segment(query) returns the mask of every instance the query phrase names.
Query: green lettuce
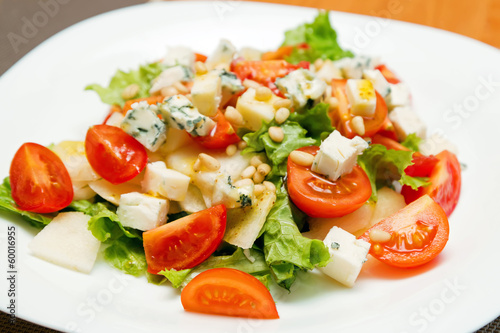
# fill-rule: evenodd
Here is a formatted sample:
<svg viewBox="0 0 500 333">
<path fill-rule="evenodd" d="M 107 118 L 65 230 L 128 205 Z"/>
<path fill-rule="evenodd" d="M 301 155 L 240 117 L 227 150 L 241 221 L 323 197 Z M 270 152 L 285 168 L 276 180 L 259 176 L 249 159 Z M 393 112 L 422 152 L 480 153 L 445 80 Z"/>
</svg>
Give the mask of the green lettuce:
<svg viewBox="0 0 500 333">
<path fill-rule="evenodd" d="M 263 232 L 262 237 L 265 259 L 271 270 L 272 275 L 277 283 L 284 288 L 289 289 L 295 280 L 297 271 L 302 270 L 311 270 L 317 266 L 322 267 L 326 265 L 330 260 L 330 255 L 328 250 L 322 241 L 318 240 L 309 239 L 301 235 L 293 216 L 291 203 L 284 185 L 278 187 L 276 202 L 270 212 L 263 227 Z"/>
<path fill-rule="evenodd" d="M 118 105 L 123 106 L 126 101 L 122 96 L 123 91 L 128 85 L 135 84 L 139 85 L 139 91 L 134 98 L 139 98 L 148 97 L 151 86 L 151 81 L 159 75 L 166 67 L 160 63 L 151 63 L 139 67 L 139 69 L 126 72 L 118 70 L 112 78 L 108 87 L 103 87 L 98 84 L 91 84 L 86 87 L 85 90 L 92 90 L 96 92 L 104 103 L 112 105 Z"/>
<path fill-rule="evenodd" d="M 415 152 L 418 152 L 419 150 L 419 146 L 422 140 L 422 139 L 415 134 L 416 133 L 410 133 L 406 138 L 401 144 L 407 148 Z"/>
<path fill-rule="evenodd" d="M 315 106 L 302 112 L 294 112 L 289 115 L 289 120 L 297 122 L 300 125 L 307 130 L 307 135 L 311 137 L 316 140 L 315 145 L 320 145 L 322 140 L 326 138 L 326 137 L 336 129 L 331 125 L 331 120 L 328 114 L 329 108 L 329 104 L 324 103 L 320 103 Z"/>
<path fill-rule="evenodd" d="M 412 177 L 406 174 L 404 170 L 409 166 L 413 164 L 412 157 L 414 152 L 398 150 L 388 149 L 384 146 L 379 144 L 374 144 L 364 151 L 362 155 L 358 156 L 358 163 L 366 173 L 371 182 L 372 192 L 371 200 L 377 201 L 377 190 L 385 186 L 391 187 L 394 180 L 398 181 L 402 185 L 407 185 L 416 190 L 420 187 L 428 185 L 427 178 L 419 177 Z"/>
<path fill-rule="evenodd" d="M 38 228 L 42 228 L 49 223 L 53 219 L 54 215 L 52 214 L 41 214 L 24 211 L 19 209 L 11 195 L 12 191 L 11 190 L 10 181 L 7 176 L 0 185 L 0 211 L 4 211 L 13 213 L 20 216 L 29 223 L 33 226 Z"/>
<path fill-rule="evenodd" d="M 130 238 L 126 236 L 123 236 L 114 240 L 104 251 L 104 259 L 116 268 L 128 274 L 135 276 L 141 276 L 147 271 L 147 264 L 143 245 L 141 240 L 137 238 Z"/>
<path fill-rule="evenodd" d="M 330 24 L 329 15 L 329 11 L 320 11 L 315 19 L 312 23 L 306 23 L 294 29 L 285 32 L 285 39 L 282 46 L 296 46 L 305 42 L 309 47 L 307 48 L 301 48 L 295 47 L 291 55 L 286 60 L 292 63 L 297 63 L 301 61 L 305 61 L 314 62 L 317 58 L 336 60 L 346 57 L 353 57 L 353 53 L 342 49 L 338 43 L 337 38 L 337 34 Z"/>
</svg>

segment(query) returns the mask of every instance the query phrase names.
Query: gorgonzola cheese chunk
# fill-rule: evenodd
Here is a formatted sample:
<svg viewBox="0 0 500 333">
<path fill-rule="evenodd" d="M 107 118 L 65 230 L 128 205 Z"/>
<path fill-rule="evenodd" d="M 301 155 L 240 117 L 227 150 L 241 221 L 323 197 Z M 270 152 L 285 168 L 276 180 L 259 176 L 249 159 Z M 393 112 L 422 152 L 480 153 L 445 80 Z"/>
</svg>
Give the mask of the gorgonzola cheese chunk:
<svg viewBox="0 0 500 333">
<path fill-rule="evenodd" d="M 210 133 L 215 124 L 213 120 L 199 113 L 199 112 L 193 105 L 189 99 L 182 95 L 177 95 L 167 98 L 163 103 L 159 105 L 158 109 L 164 120 L 168 123 L 170 127 L 176 128 L 181 130 L 185 130 L 193 136 L 204 136 Z"/>
<path fill-rule="evenodd" d="M 375 58 L 364 56 L 357 56 L 353 58 L 343 58 L 334 62 L 335 65 L 342 70 L 344 77 L 348 79 L 361 79 L 363 75 L 363 70 L 368 69 L 373 69 L 380 64 L 379 58 Z"/>
<path fill-rule="evenodd" d="M 215 179 L 214 189 L 212 197 L 212 205 L 223 204 L 228 208 L 232 208 L 241 207 L 251 206 L 254 199 L 253 193 L 254 187 L 253 185 L 238 187 L 234 186 L 232 183 L 231 177 L 225 174 L 219 173 Z"/>
<path fill-rule="evenodd" d="M 301 68 L 300 68 L 285 76 L 285 77 L 276 79 L 276 85 L 281 92 L 284 93 L 287 98 L 291 99 L 293 107 L 296 109 L 301 109 L 307 106 L 312 106 L 318 103 L 322 100 L 326 87 L 326 83 L 322 80 L 318 79 L 311 71 Z"/>
<path fill-rule="evenodd" d="M 223 38 L 219 43 L 217 47 L 211 55 L 207 59 L 205 63 L 209 70 L 214 69 L 224 69 L 229 70 L 230 65 L 237 50 L 231 42 Z"/>
<path fill-rule="evenodd" d="M 161 199 L 137 192 L 132 192 L 121 195 L 117 212 L 118 217 L 123 226 L 129 227 L 144 231 L 150 230 L 160 226 L 166 223 L 169 206 L 169 201 L 165 199 Z"/>
<path fill-rule="evenodd" d="M 225 105 L 229 101 L 232 96 L 244 90 L 245 89 L 241 81 L 234 73 L 224 70 L 219 70 L 219 75 L 221 79 L 222 95 L 221 101 L 221 105 Z"/>
</svg>

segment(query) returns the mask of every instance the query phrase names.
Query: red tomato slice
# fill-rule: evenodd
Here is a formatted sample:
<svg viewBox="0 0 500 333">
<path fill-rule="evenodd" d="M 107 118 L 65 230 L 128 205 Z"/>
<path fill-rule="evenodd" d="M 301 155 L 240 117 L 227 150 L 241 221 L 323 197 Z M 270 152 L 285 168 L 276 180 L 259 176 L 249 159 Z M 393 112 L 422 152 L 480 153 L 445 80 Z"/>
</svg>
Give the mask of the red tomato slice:
<svg viewBox="0 0 500 333">
<path fill-rule="evenodd" d="M 393 72 L 386 67 L 386 65 L 382 65 L 376 66 L 375 69 L 378 69 L 389 83 L 395 84 L 400 83 L 400 81 Z"/>
<path fill-rule="evenodd" d="M 216 121 L 216 125 L 208 135 L 204 136 L 199 136 L 193 137 L 194 140 L 204 147 L 210 149 L 224 149 L 228 146 L 232 144 L 236 143 L 240 141 L 240 139 L 234 130 L 232 126 L 226 119 L 223 113 L 219 110 L 216 116 L 212 119 Z"/>
<path fill-rule="evenodd" d="M 340 177 L 337 181 L 333 182 L 311 171 L 310 167 L 306 167 L 298 165 L 288 158 L 287 171 L 287 181 L 288 191 L 291 199 L 296 206 L 311 217 L 338 217 L 346 215 L 356 210 L 364 204 L 370 197 L 372 193 L 370 182 L 364 170 L 356 165 L 351 173 Z M 313 155 L 317 154 L 319 147 L 315 146 L 309 146 L 297 149 Z"/>
<path fill-rule="evenodd" d="M 446 214 L 442 208 L 427 195 L 425 195 L 399 211 L 376 224 L 363 234 L 360 238 L 371 243 L 370 254 L 379 260 L 392 266 L 409 268 L 422 265 L 434 259 L 443 249 L 447 242 L 449 235 L 449 226 Z M 375 237 L 371 238 L 370 235 L 375 229 L 384 231 L 390 234 L 390 240 L 379 240 Z"/>
<path fill-rule="evenodd" d="M 120 184 L 130 180 L 139 174 L 146 166 L 148 157 L 145 147 L 134 138 L 118 127 L 106 125 L 95 125 L 88 130 L 85 141 L 85 149 L 87 158 L 91 166 L 101 177 L 114 184 Z"/>
<path fill-rule="evenodd" d="M 165 269 L 174 269 L 179 270 L 192 268 L 199 264 L 209 257 L 217 248 L 221 242 L 226 228 L 226 209 L 224 205 L 218 205 L 184 217 L 143 233 L 143 240 L 148 268 L 148 272 L 155 274 Z"/>
<path fill-rule="evenodd" d="M 231 268 L 215 268 L 203 272 L 198 275 L 186 285 L 181 294 L 181 301 L 183 306 L 186 311 L 201 313 L 263 319 L 278 319 L 279 317 L 274 301 L 270 293 L 267 289 L 258 279 L 247 273 Z"/>
<path fill-rule="evenodd" d="M 65 166 L 59 157 L 49 149 L 36 143 L 24 143 L 17 151 L 11 163 L 10 170 L 11 194 L 19 209 L 39 213 L 48 213 L 55 212 L 69 205 L 73 199 L 73 191 L 72 182 L 68 172 Z"/>
<path fill-rule="evenodd" d="M 354 116 L 351 114 L 348 99 L 345 90 L 347 79 L 334 79 L 332 82 L 332 89 L 333 95 L 338 99 L 338 107 L 334 110 L 330 112 L 330 117 L 332 120 L 332 125 L 344 136 L 348 138 L 354 138 L 357 134 L 351 126 L 351 121 Z M 386 122 L 388 112 L 386 104 L 383 98 L 376 91 L 376 110 L 373 117 L 363 117 L 364 121 L 365 131 L 364 137 L 371 137 L 381 130 Z"/>
<path fill-rule="evenodd" d="M 207 60 L 207 56 L 199 53 L 195 53 L 195 61 L 205 62 Z"/>
<path fill-rule="evenodd" d="M 430 179 L 431 185 L 419 188 L 417 191 L 413 190 L 408 186 L 403 186 L 401 193 L 405 198 L 406 203 L 410 203 L 427 194 L 439 204 L 444 210 L 449 217 L 454 210 L 458 202 L 461 188 L 461 169 L 460 164 L 456 156 L 452 153 L 446 150 L 445 150 L 435 156 L 438 160 L 437 163 L 430 174 Z"/>
<path fill-rule="evenodd" d="M 282 60 L 291 55 L 291 54 L 295 48 L 302 49 L 308 49 L 309 47 L 307 43 L 302 43 L 295 46 L 284 46 L 280 47 L 275 51 L 270 51 L 263 53 L 261 59 L 264 60 Z"/>
<path fill-rule="evenodd" d="M 132 109 L 133 104 L 138 102 L 145 101 L 150 105 L 156 105 L 157 103 L 161 103 L 165 97 L 161 95 L 155 95 L 143 98 L 139 98 L 126 101 L 121 111 L 124 116 L 128 111 Z"/>
<path fill-rule="evenodd" d="M 300 62 L 299 64 L 295 65 L 289 63 L 284 60 L 274 60 L 252 61 L 238 60 L 237 58 L 231 65 L 231 71 L 235 73 L 241 80 L 250 79 L 258 82 L 266 86 L 274 82 L 278 78 L 282 77 L 299 68 L 309 68 L 309 62 Z"/>
</svg>

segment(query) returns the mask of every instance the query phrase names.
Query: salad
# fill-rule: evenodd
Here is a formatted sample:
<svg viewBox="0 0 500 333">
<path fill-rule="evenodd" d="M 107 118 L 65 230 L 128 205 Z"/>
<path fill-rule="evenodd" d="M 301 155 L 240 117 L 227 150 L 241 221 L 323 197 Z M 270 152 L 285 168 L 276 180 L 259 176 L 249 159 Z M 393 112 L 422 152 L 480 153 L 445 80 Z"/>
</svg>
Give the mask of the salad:
<svg viewBox="0 0 500 333">
<path fill-rule="evenodd" d="M 448 219 L 458 202 L 461 181 L 460 166 L 453 145 L 440 138 L 426 136 L 426 127 L 411 106 L 410 89 L 378 58 L 355 54 L 340 47 L 327 12 L 320 12 L 314 21 L 286 32 L 283 44 L 275 50 L 263 52 L 252 48 L 236 49 L 232 43 L 223 39 L 208 57 L 183 46 L 171 47 L 163 59 L 128 72 L 118 71 L 106 87 L 96 84 L 87 86 L 112 108 L 102 123 L 91 126 L 82 141 L 63 141 L 47 147 L 25 142 L 13 157 L 10 172 L 0 188 L 0 208 L 22 215 L 28 222 L 41 229 L 29 246 L 33 255 L 55 264 L 90 274 L 99 252 L 114 267 L 134 276 L 146 275 L 150 282 L 182 288 L 181 302 L 186 311 L 271 319 L 280 317 L 268 288 L 273 284 L 290 290 L 299 272 L 317 268 L 345 287 L 353 287 L 368 255 L 394 267 L 411 268 L 428 263 L 443 250 L 449 235 Z"/>
</svg>

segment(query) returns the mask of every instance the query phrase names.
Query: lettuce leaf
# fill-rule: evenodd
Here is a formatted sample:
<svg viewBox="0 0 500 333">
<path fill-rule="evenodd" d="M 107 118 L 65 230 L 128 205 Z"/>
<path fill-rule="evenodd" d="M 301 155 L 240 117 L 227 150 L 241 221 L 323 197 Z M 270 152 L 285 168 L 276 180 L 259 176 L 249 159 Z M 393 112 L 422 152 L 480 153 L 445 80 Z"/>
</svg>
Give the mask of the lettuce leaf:
<svg viewBox="0 0 500 333">
<path fill-rule="evenodd" d="M 422 140 L 422 139 L 415 134 L 416 133 L 410 133 L 406 138 L 401 144 L 407 148 L 415 152 L 418 152 L 419 150 L 419 146 Z"/>
<path fill-rule="evenodd" d="M 295 46 L 302 43 L 306 43 L 310 48 L 294 48 L 293 52 L 286 60 L 292 63 L 297 63 L 301 61 L 305 61 L 314 62 L 317 58 L 336 60 L 346 57 L 353 57 L 353 53 L 342 49 L 338 43 L 337 38 L 337 34 L 330 24 L 329 15 L 329 11 L 320 11 L 315 19 L 312 23 L 306 23 L 294 29 L 285 32 L 285 39 L 282 46 Z"/>
<path fill-rule="evenodd" d="M 322 241 L 310 239 L 302 236 L 293 217 L 291 205 L 286 189 L 284 185 L 278 187 L 276 203 L 271 210 L 263 227 L 263 248 L 266 261 L 276 282 L 284 288 L 289 289 L 295 280 L 297 271 L 300 270 L 311 270 L 317 266 L 324 267 L 330 260 L 330 255 L 328 250 Z"/>
<path fill-rule="evenodd" d="M 242 249 L 238 248 L 233 254 L 224 256 L 212 256 L 202 263 L 194 268 L 176 271 L 177 270 L 164 270 L 158 273 L 166 277 L 172 284 L 175 288 L 184 287 L 198 274 L 209 269 L 216 268 L 232 268 L 240 270 L 260 278 L 261 282 L 268 280 L 265 276 L 270 274 L 269 266 L 268 268 L 262 252 L 252 249 L 248 250 L 250 254 L 255 260 L 252 262 L 246 257 Z"/>
<path fill-rule="evenodd" d="M 147 271 L 147 264 L 143 245 L 141 240 L 137 238 L 130 238 L 126 236 L 122 236 L 111 243 L 104 251 L 104 258 L 114 267 L 128 274 L 135 276 L 141 276 Z"/>
<path fill-rule="evenodd" d="M 326 137 L 336 129 L 331 125 L 331 120 L 328 114 L 329 108 L 329 104 L 324 103 L 320 103 L 315 106 L 302 112 L 294 112 L 290 114 L 289 120 L 294 121 L 301 125 L 305 129 L 307 130 L 307 135 L 311 137 L 316 140 L 315 145 L 320 145 L 322 140 L 326 138 Z"/>
<path fill-rule="evenodd" d="M 357 163 L 363 168 L 371 182 L 372 190 L 372 195 L 370 200 L 377 201 L 377 189 L 386 186 L 391 187 L 392 181 L 398 180 L 401 185 L 406 185 L 410 186 L 415 190 L 420 187 L 428 185 L 427 178 L 419 177 L 412 177 L 403 172 L 408 166 L 413 164 L 412 160 L 412 156 L 414 152 L 398 150 L 388 149 L 384 146 L 379 144 L 374 144 L 363 152 L 358 158 Z"/>
<path fill-rule="evenodd" d="M 51 222 L 54 216 L 53 214 L 41 214 L 24 211 L 19 209 L 11 195 L 12 191 L 11 190 L 10 181 L 7 176 L 0 185 L 0 211 L 4 211 L 13 213 L 20 216 L 25 220 L 33 226 L 37 228 L 42 228 L 46 225 Z"/>
<path fill-rule="evenodd" d="M 91 84 L 86 87 L 85 90 L 92 90 L 96 92 L 104 103 L 112 105 L 118 105 L 123 106 L 126 101 L 122 96 L 122 91 L 128 86 L 132 84 L 138 84 L 140 88 L 138 94 L 133 98 L 139 98 L 148 97 L 151 86 L 151 81 L 159 75 L 166 67 L 160 63 L 152 63 L 150 64 L 142 65 L 137 70 L 133 70 L 126 72 L 118 70 L 112 78 L 108 87 L 104 87 L 98 84 Z"/>
</svg>

